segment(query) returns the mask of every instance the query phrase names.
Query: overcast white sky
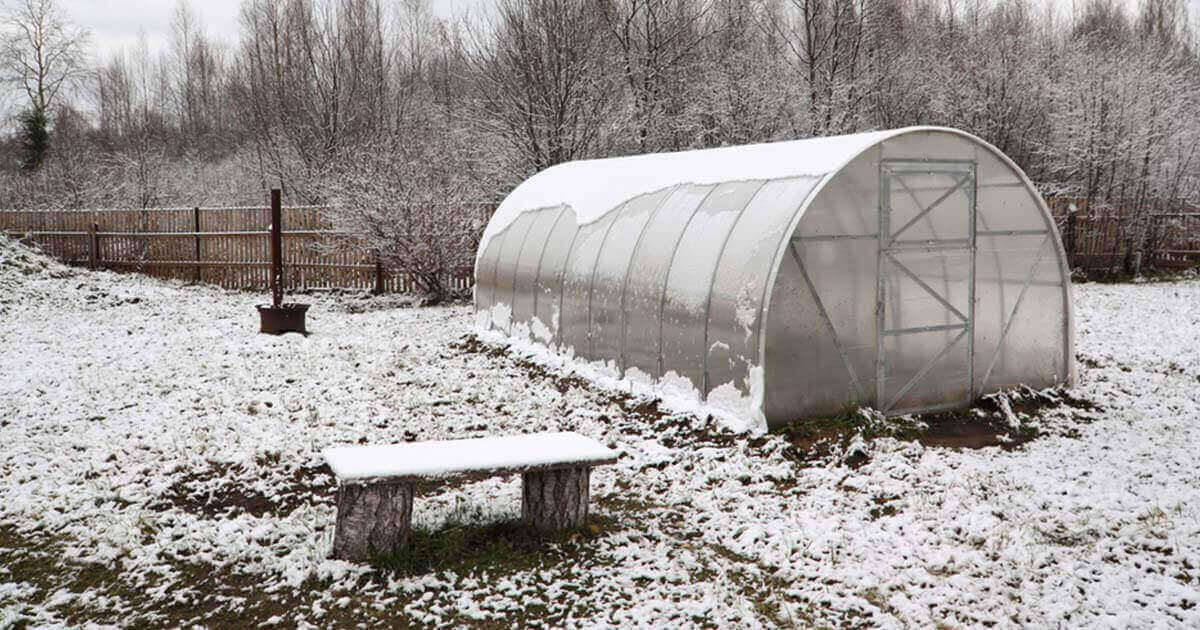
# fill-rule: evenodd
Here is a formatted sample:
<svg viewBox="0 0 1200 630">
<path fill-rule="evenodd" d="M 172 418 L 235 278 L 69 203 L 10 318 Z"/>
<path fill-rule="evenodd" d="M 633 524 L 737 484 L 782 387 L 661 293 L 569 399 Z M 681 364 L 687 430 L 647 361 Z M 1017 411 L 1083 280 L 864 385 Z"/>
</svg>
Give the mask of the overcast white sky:
<svg viewBox="0 0 1200 630">
<path fill-rule="evenodd" d="M 143 31 L 152 50 L 161 50 L 167 43 L 170 21 L 178 0 L 58 0 L 60 6 L 73 22 L 91 31 L 93 53 L 97 61 L 102 60 L 115 51 L 135 46 Z M 238 16 L 242 0 L 189 0 L 189 6 L 209 36 L 231 43 L 237 40 L 239 27 Z M 441 17 L 454 17 L 469 8 L 490 2 L 490 0 L 429 0 L 432 11 Z"/>
</svg>

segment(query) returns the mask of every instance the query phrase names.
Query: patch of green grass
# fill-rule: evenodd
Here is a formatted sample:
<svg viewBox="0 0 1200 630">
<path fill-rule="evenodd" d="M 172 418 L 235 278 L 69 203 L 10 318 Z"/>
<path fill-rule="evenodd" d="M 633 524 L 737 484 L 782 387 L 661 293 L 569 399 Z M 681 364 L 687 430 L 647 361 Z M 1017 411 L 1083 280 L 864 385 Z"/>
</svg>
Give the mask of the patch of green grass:
<svg viewBox="0 0 1200 630">
<path fill-rule="evenodd" d="M 924 428 L 923 422 L 910 416 L 887 418 L 873 409 L 855 404 L 848 404 L 843 410 L 834 414 L 799 419 L 775 431 L 794 441 L 799 440 L 813 440 L 825 437 L 836 437 L 860 435 L 867 440 L 883 437 L 895 437 L 903 439 L 920 433 Z"/>
<path fill-rule="evenodd" d="M 794 460 L 805 464 L 825 459 L 836 453 L 842 453 L 859 435 L 864 440 L 871 440 L 883 437 L 894 437 L 902 439 L 912 439 L 925 427 L 920 422 L 909 418 L 886 418 L 875 410 L 849 403 L 842 411 L 834 414 L 799 419 L 773 431 L 786 439 L 791 445 L 787 455 Z M 866 463 L 866 456 L 860 453 L 845 457 L 845 463 L 853 467 Z"/>
<path fill-rule="evenodd" d="M 399 551 L 376 555 L 370 563 L 377 568 L 405 576 L 444 571 L 451 571 L 462 574 L 482 572 L 506 574 L 536 568 L 546 568 L 567 561 L 578 562 L 592 555 L 590 542 L 615 528 L 615 522 L 609 517 L 592 514 L 584 527 L 546 533 L 537 532 L 515 519 L 486 523 L 470 522 L 452 516 L 444 525 L 436 529 L 414 528 L 405 547 Z"/>
<path fill-rule="evenodd" d="M 18 628 L 31 624 L 32 606 L 44 605 L 57 593 L 100 595 L 99 599 L 66 599 L 48 608 L 70 626 L 124 623 L 147 628 L 172 628 L 199 624 L 214 627 L 254 627 L 277 617 L 285 627 L 303 618 L 313 620 L 313 605 L 319 602 L 327 611 L 317 619 L 326 627 L 422 627 L 405 610 L 420 594 L 398 591 L 390 594 L 394 604 L 380 609 L 375 604 L 381 590 L 387 588 L 389 571 L 413 575 L 445 570 L 463 573 L 485 572 L 490 576 L 507 575 L 524 570 L 588 562 L 595 552 L 592 541 L 616 529 L 616 519 L 593 514 L 584 528 L 539 535 L 512 521 L 477 524 L 452 523 L 434 530 L 416 530 L 406 551 L 381 560 L 378 571 L 362 575 L 354 585 L 330 591 L 331 581 L 310 576 L 297 589 L 285 588 L 268 592 L 261 587 L 264 575 L 238 571 L 235 566 L 216 566 L 175 557 L 162 559 L 171 569 L 170 574 L 133 577 L 118 566 L 75 561 L 66 550 L 72 541 L 60 536 L 36 532 L 22 534 L 13 526 L 0 523 L 0 562 L 14 579 L 34 587 L 24 603 L 17 601 L 12 624 Z M 509 613 L 519 626 L 539 622 L 554 625 L 564 612 L 551 613 L 543 605 L 533 604 Z M 492 620 L 463 619 L 448 611 L 448 622 L 461 627 L 511 627 Z M 151 593 L 168 585 L 178 597 L 164 599 Z M 575 617 L 596 612 L 576 605 L 568 608 Z M 342 598 L 346 605 L 331 605 Z M 574 588 L 587 588 L 586 580 Z"/>
</svg>

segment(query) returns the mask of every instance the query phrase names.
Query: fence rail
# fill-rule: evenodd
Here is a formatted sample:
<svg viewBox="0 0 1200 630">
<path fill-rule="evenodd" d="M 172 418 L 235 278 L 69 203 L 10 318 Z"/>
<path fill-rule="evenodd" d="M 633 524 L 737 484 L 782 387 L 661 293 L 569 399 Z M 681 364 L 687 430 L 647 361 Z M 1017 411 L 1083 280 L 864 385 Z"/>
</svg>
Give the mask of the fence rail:
<svg viewBox="0 0 1200 630">
<path fill-rule="evenodd" d="M 267 290 L 269 283 L 270 251 L 269 244 L 270 207 L 261 207 L 54 211 L 0 211 L 0 232 L 32 241 L 49 254 L 68 263 L 126 271 L 137 271 L 160 277 L 213 284 L 233 289 Z M 412 293 L 418 288 L 411 273 L 384 267 L 368 249 L 348 245 L 328 223 L 321 207 L 304 206 L 283 208 L 283 239 L 284 289 L 291 291 L 315 288 L 354 288 L 388 292 Z M 451 291 L 468 290 L 474 283 L 472 267 L 453 269 L 442 280 Z"/>
<path fill-rule="evenodd" d="M 143 272 L 162 277 L 216 284 L 229 288 L 261 290 L 268 289 L 270 258 L 268 240 L 270 207 L 258 207 L 56 211 L 0 211 L 0 231 L 36 242 L 44 251 L 69 263 Z M 1058 225 L 1072 269 L 1088 272 L 1118 272 L 1132 268 L 1180 269 L 1200 266 L 1200 208 L 1158 201 L 1137 203 L 1101 202 L 1065 197 L 1051 197 L 1046 199 Z M 417 287 L 409 272 L 383 268 L 368 250 L 345 245 L 323 216 L 324 207 L 296 206 L 283 208 L 284 289 L 353 288 L 412 293 Z M 452 290 L 468 290 L 474 283 L 472 267 L 453 269 L 443 281 Z M 494 204 L 475 204 L 485 222 Z"/>
</svg>

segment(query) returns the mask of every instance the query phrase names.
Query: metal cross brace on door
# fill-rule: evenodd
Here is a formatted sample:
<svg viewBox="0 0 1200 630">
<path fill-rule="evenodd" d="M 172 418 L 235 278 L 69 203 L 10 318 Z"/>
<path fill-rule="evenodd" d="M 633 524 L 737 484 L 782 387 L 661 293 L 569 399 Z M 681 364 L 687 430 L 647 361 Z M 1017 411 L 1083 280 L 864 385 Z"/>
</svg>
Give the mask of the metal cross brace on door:
<svg viewBox="0 0 1200 630">
<path fill-rule="evenodd" d="M 907 160 L 883 160 L 880 164 L 880 183 L 878 273 L 876 313 L 876 407 L 887 415 L 927 409 L 920 407 L 899 411 L 895 408 L 965 337 L 967 383 L 965 400 L 937 407 L 949 407 L 969 404 L 973 393 L 974 365 L 974 305 L 976 214 L 975 183 L 975 163 L 971 161 L 930 162 Z M 952 323 L 917 322 L 923 325 L 906 326 L 898 320 L 892 328 L 887 328 L 888 316 L 889 269 L 896 270 L 942 307 Z M 933 356 L 921 356 L 921 367 L 895 392 L 886 387 L 889 375 L 889 361 L 885 339 L 924 333 L 957 331 Z M 946 256 L 956 250 L 968 252 L 969 260 L 966 282 L 966 304 L 957 306 L 951 298 Z M 911 266 L 911 257 L 925 257 L 942 265 L 942 276 L 947 284 L 945 292 L 937 290 Z M 922 177 L 951 182 L 934 187 L 940 194 L 927 204 L 922 202 L 908 181 L 907 177 Z M 913 213 L 898 229 L 892 229 L 893 193 L 901 191 L 912 201 Z M 932 213 L 954 197 L 960 192 L 966 208 L 950 207 L 951 218 L 933 222 Z M 929 226 L 930 235 L 925 238 L 899 238 L 924 220 Z M 939 235 L 934 225 L 941 225 L 952 233 Z M 897 302 L 894 318 L 903 313 L 902 303 Z M 903 252 L 910 264 L 900 260 Z M 962 216 L 961 223 L 953 217 Z"/>
<path fill-rule="evenodd" d="M 899 236 L 912 227 L 919 221 L 924 218 L 968 182 L 973 181 L 973 172 L 969 172 L 957 181 L 954 185 L 928 206 L 924 208 L 901 227 L 890 235 L 888 246 L 896 244 Z M 903 179 L 901 175 L 910 174 L 933 174 L 933 171 L 891 171 L 890 174 L 895 181 L 899 183 L 906 193 L 919 208 L 921 204 L 915 194 Z"/>
</svg>

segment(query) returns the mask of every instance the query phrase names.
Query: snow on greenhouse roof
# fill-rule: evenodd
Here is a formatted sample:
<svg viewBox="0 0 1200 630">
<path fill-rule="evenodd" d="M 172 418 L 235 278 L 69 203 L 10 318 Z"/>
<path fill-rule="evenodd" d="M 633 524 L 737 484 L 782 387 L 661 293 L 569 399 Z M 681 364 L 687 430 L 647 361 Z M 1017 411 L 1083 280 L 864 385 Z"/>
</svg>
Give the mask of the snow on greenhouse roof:
<svg viewBox="0 0 1200 630">
<path fill-rule="evenodd" d="M 631 198 L 677 184 L 710 184 L 747 180 L 766 180 L 800 176 L 820 176 L 835 171 L 866 149 L 888 138 L 914 131 L 943 129 L 934 127 L 911 127 L 899 129 L 770 143 L 568 162 L 551 167 L 527 179 L 509 194 L 496 211 L 483 235 L 478 251 L 483 252 L 492 237 L 502 231 L 524 212 L 564 204 L 573 209 L 579 225 L 590 223 Z"/>
</svg>

